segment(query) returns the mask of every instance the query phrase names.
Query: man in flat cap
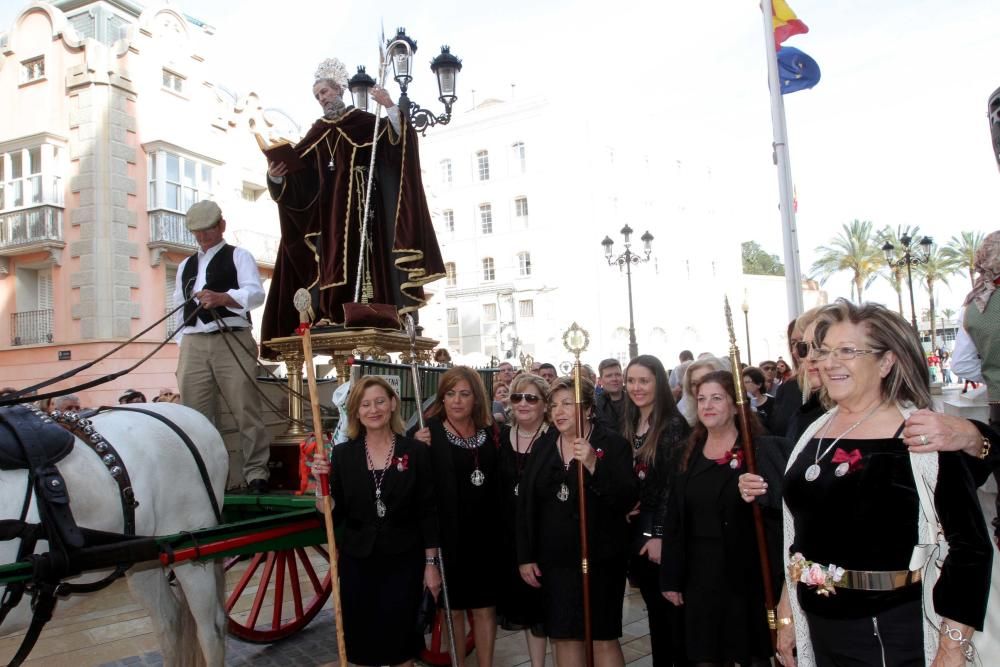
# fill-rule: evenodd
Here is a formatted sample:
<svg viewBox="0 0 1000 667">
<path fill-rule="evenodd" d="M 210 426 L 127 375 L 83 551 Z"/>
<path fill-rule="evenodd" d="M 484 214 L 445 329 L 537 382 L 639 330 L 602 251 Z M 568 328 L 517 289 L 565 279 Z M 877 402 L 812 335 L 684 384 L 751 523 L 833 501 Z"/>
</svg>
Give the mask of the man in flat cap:
<svg viewBox="0 0 1000 667">
<path fill-rule="evenodd" d="M 347 106 L 342 99 L 348 84 L 346 68 L 338 59 L 322 61 L 313 77 L 313 94 L 324 112 L 294 149 L 303 166 L 292 172 L 284 162 L 269 162 L 268 183 L 271 195 L 278 207 L 282 236 L 262 323 L 262 340 L 292 335 L 300 320 L 291 298 L 298 288 L 312 289 L 318 321 L 338 325 L 345 321 L 343 305 L 354 301 L 360 266 L 362 291 L 360 300 L 395 305 L 399 314 L 414 313 L 426 303 L 423 285 L 444 276 L 444 267 L 422 185 L 416 134 L 385 90 L 375 85 L 371 97 L 386 108 L 387 118 L 378 119 L 366 110 Z M 376 125 L 378 129 L 370 221 L 362 239 L 363 213 Z"/>
<path fill-rule="evenodd" d="M 183 404 L 199 411 L 215 424 L 216 397 L 221 395 L 238 426 L 244 460 L 243 473 L 250 492 L 261 493 L 267 490 L 270 439 L 263 424 L 259 394 L 252 378 L 256 377 L 257 347 L 251 332 L 250 311 L 263 303 L 265 296 L 255 259 L 247 250 L 226 244 L 223 238 L 226 222 L 218 205 L 212 201 L 205 200 L 195 204 L 187 211 L 186 224 L 199 245 L 199 251 L 183 261 L 178 268 L 174 296 L 174 303 L 185 302 L 179 362 L 176 375 Z"/>
</svg>

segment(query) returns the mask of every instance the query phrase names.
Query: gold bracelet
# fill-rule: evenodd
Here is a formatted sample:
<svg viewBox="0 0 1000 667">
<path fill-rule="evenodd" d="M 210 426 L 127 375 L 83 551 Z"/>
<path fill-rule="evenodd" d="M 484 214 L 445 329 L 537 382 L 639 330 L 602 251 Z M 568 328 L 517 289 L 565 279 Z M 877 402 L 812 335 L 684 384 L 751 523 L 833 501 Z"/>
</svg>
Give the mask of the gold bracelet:
<svg viewBox="0 0 1000 667">
<path fill-rule="evenodd" d="M 991 448 L 991 442 L 988 437 L 982 436 L 982 448 L 979 454 L 979 459 L 985 460 L 988 456 L 990 452 Z"/>
<path fill-rule="evenodd" d="M 793 624 L 793 619 L 790 617 L 781 617 L 777 619 L 778 628 L 783 627 Z"/>
</svg>

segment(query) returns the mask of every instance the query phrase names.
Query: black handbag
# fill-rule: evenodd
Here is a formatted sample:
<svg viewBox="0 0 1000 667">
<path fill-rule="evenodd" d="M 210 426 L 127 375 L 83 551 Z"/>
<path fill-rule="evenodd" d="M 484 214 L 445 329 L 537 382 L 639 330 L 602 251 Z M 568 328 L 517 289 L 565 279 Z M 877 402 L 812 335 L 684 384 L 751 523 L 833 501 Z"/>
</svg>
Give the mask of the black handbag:
<svg viewBox="0 0 1000 667">
<path fill-rule="evenodd" d="M 430 590 L 424 587 L 417 614 L 417 620 L 416 627 L 420 635 L 424 635 L 430 633 L 433 628 L 438 608 L 438 604 Z"/>
</svg>

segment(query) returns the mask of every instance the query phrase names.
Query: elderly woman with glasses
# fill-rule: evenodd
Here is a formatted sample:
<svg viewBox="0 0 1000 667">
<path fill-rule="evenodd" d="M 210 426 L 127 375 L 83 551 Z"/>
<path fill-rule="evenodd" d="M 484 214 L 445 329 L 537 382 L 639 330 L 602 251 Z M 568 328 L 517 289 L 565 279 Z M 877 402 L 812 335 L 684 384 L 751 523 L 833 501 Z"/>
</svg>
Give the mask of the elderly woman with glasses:
<svg viewBox="0 0 1000 667">
<path fill-rule="evenodd" d="M 915 410 L 930 407 L 928 373 L 920 343 L 913 329 L 899 315 L 878 304 L 857 305 L 841 300 L 821 310 L 816 320 L 815 346 L 809 355 L 822 377 L 824 400 L 833 408 L 807 428 L 792 453 L 784 479 L 786 583 L 778 608 L 779 659 L 786 666 L 868 664 L 958 666 L 973 658 L 972 634 L 983 626 L 990 573 L 991 548 L 968 469 L 958 453 L 911 454 L 901 437 L 905 421 Z"/>
<path fill-rule="evenodd" d="M 499 521 L 499 502 L 500 484 L 498 469 L 499 430 L 493 422 L 485 386 L 479 374 L 468 366 L 456 366 L 441 376 L 435 401 L 429 409 L 426 427 L 414 433 L 415 438 L 429 445 L 441 531 L 441 542 L 456 638 L 465 638 L 466 610 L 471 610 L 478 666 L 487 667 L 492 664 L 496 634 L 496 607 L 499 591 L 499 577 L 494 575 L 502 569 Z M 464 664 L 464 652 L 460 651 L 456 663 Z"/>
<path fill-rule="evenodd" d="M 593 423 L 594 385 L 586 377 L 580 380 L 580 406 L 585 418 L 583 432 L 579 431 L 573 378 L 563 377 L 551 382 L 549 408 L 556 437 L 537 443 L 526 464 L 519 490 L 517 520 L 517 548 L 521 574 L 526 583 L 541 590 L 541 612 L 545 634 L 552 640 L 557 665 L 583 665 L 585 658 L 581 569 L 581 541 L 578 502 L 581 492 L 586 499 L 589 558 L 590 610 L 595 664 L 611 667 L 625 664 L 620 642 L 627 559 L 629 552 L 629 529 L 625 517 L 638 499 L 630 446 L 622 436 Z M 578 487 L 578 467 L 583 466 L 583 488 Z"/>
<path fill-rule="evenodd" d="M 528 585 L 519 574 L 516 546 L 516 519 L 517 505 L 527 461 L 535 450 L 552 446 L 556 431 L 548 420 L 549 385 L 540 377 L 535 375 L 520 375 L 513 380 L 510 388 L 511 424 L 501 427 L 498 471 L 500 478 L 502 523 L 504 528 L 504 545 L 506 556 L 506 580 L 501 588 L 497 609 L 498 624 L 506 630 L 524 630 L 532 667 L 542 667 L 545 661 L 546 643 L 540 610 L 541 599 L 539 590 Z"/>
<path fill-rule="evenodd" d="M 416 651 L 413 639 L 415 619 L 424 586 L 437 596 L 442 581 L 435 562 L 438 555 L 438 521 L 429 459 L 424 445 L 403 436 L 398 397 L 390 385 L 378 376 L 365 376 L 353 383 L 347 403 L 349 441 L 332 449 L 332 465 L 322 450 L 313 459 L 313 475 L 329 474 L 330 493 L 334 500 L 334 523 L 344 531 L 339 541 L 339 571 L 347 657 L 353 665 L 412 665 Z"/>
</svg>

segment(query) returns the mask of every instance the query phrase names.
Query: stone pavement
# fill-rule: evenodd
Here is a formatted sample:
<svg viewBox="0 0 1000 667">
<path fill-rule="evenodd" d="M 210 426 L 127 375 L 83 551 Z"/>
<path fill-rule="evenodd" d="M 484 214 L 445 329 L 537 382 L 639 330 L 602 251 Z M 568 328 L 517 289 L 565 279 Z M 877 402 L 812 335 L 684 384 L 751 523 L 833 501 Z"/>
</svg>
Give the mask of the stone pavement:
<svg viewBox="0 0 1000 667">
<path fill-rule="evenodd" d="M 331 609 L 325 609 L 303 631 L 284 641 L 269 645 L 248 644 L 232 638 L 227 641 L 227 666 L 280 667 L 286 666 L 317 667 L 329 667 L 336 664 L 337 649 Z M 627 593 L 623 610 L 623 634 L 622 641 L 626 664 L 635 667 L 652 667 L 645 607 L 638 590 L 629 588 Z M 494 662 L 495 667 L 511 667 L 530 666 L 522 633 L 498 630 Z M 109 662 L 103 663 L 102 667 L 160 667 L 163 663 L 159 651 L 151 651 Z M 475 667 L 477 663 L 474 652 L 466 662 L 466 667 Z M 80 667 L 89 663 L 77 661 L 75 666 Z M 552 664 L 550 655 L 546 662 Z"/>
</svg>

